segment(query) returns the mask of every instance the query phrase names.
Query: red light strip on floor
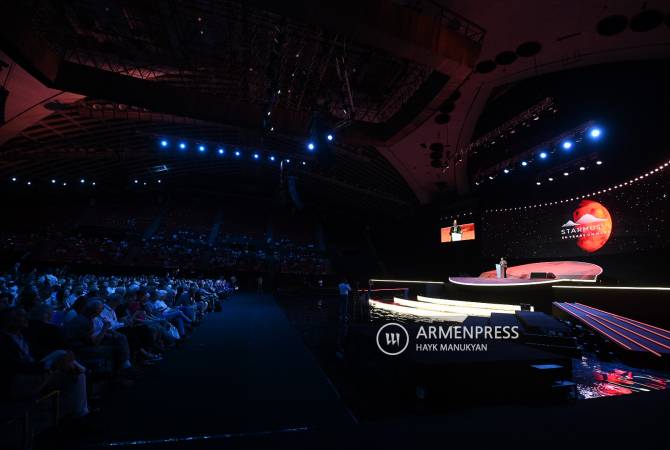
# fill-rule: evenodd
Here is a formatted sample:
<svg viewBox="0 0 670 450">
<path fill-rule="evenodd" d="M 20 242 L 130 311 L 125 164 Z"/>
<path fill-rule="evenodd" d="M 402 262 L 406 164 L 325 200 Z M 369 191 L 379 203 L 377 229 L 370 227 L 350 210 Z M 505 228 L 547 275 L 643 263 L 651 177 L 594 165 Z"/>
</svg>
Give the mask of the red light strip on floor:
<svg viewBox="0 0 670 450">
<path fill-rule="evenodd" d="M 664 335 L 646 327 L 643 323 L 621 316 L 591 307 L 592 306 L 585 305 L 578 303 L 574 303 L 580 305 L 588 309 L 592 309 L 600 312 L 608 314 L 621 320 L 633 326 L 660 337 L 667 340 L 670 340 L 670 336 Z M 659 329 L 650 325 L 646 325 L 649 327 Z"/>
<path fill-rule="evenodd" d="M 410 288 L 381 288 L 377 289 L 361 289 L 357 291 L 359 292 L 370 292 L 389 291 L 407 290 Z"/>
<path fill-rule="evenodd" d="M 669 350 L 670 350 L 670 346 L 657 341 L 653 339 L 636 332 L 622 325 L 616 323 L 604 317 L 594 315 L 586 310 L 579 307 L 575 305 L 572 306 L 590 316 L 597 317 L 611 324 L 635 335 L 641 338 L 651 342 Z"/>
<path fill-rule="evenodd" d="M 639 321 L 622 316 L 590 306 L 575 302 L 575 304 L 578 304 L 584 307 L 588 308 L 612 315 L 613 316 L 621 319 L 625 321 L 634 322 L 644 327 L 652 328 L 667 334 L 670 335 L 670 331 L 662 328 L 658 327 Z M 670 336 L 664 336 L 669 339 L 670 339 Z"/>
<path fill-rule="evenodd" d="M 632 350 L 632 348 L 626 344 L 615 338 L 605 331 L 594 325 L 588 321 L 572 311 L 558 303 L 553 304 L 566 312 L 589 326 L 593 328 L 610 339 L 628 350 Z"/>
<path fill-rule="evenodd" d="M 590 320 L 592 320 L 598 323 L 604 327 L 615 333 L 622 338 L 627 340 L 659 357 L 663 356 L 661 354 L 630 337 L 625 335 L 619 331 L 607 325 L 601 321 L 592 314 L 584 311 L 577 307 L 573 305 L 576 309 L 580 310 L 586 314 Z"/>
</svg>

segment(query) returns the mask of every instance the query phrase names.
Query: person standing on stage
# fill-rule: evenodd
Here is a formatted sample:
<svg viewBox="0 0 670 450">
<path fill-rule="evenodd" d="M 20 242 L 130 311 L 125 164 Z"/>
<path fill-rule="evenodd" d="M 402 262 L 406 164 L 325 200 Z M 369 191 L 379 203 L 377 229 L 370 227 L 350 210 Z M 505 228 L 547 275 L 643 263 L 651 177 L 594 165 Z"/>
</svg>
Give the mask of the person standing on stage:
<svg viewBox="0 0 670 450">
<path fill-rule="evenodd" d="M 450 236 L 452 243 L 454 240 L 454 234 L 458 234 L 459 239 L 462 232 L 461 230 L 461 226 L 457 224 L 457 219 L 454 219 L 453 224 L 450 231 Z"/>
<path fill-rule="evenodd" d="M 500 269 L 502 278 L 507 278 L 507 273 L 506 275 L 507 267 L 507 262 L 504 257 L 501 257 L 500 262 Z"/>
</svg>

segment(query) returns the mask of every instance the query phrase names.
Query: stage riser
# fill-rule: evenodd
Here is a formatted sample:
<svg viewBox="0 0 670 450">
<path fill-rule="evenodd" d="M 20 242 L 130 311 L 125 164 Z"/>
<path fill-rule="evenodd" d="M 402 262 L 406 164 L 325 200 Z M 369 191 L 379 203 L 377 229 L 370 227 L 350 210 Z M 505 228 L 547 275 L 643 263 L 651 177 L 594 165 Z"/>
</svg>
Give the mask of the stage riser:
<svg viewBox="0 0 670 450">
<path fill-rule="evenodd" d="M 459 300 L 498 303 L 518 304 L 527 303 L 533 305 L 536 310 L 548 313 L 552 313 L 552 302 L 556 301 L 567 302 L 578 302 L 638 320 L 664 328 L 670 328 L 670 291 L 654 290 L 591 289 L 571 288 L 555 288 L 549 285 L 516 287 L 481 287 L 450 285 L 446 287 L 446 297 Z M 582 284 L 574 286 L 585 286 Z"/>
</svg>

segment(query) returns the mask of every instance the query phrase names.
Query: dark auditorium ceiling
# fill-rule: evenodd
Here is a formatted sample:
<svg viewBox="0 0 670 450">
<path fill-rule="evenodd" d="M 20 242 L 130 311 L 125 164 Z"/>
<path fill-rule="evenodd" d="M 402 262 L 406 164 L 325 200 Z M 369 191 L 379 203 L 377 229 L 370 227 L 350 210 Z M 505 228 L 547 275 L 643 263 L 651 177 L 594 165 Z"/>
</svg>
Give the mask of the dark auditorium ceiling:
<svg viewBox="0 0 670 450">
<path fill-rule="evenodd" d="M 0 59 L 10 63 L 0 71 L 8 95 L 0 137 L 2 174 L 32 172 L 49 176 L 86 171 L 100 177 L 138 176 L 158 164 L 169 163 L 176 173 L 243 171 L 240 166 L 217 160 L 205 165 L 199 160 L 158 154 L 155 140 L 163 136 L 206 141 L 307 159 L 304 143 L 315 130 L 334 129 L 337 137 L 333 150 L 335 163 L 329 170 L 304 170 L 315 187 L 329 190 L 329 197 L 359 191 L 374 199 L 378 195 L 400 205 L 429 201 L 437 191 L 467 193 L 472 185 L 468 145 L 475 137 L 475 128 L 492 95 L 498 95 L 501 88 L 541 75 L 608 62 L 661 59 L 670 57 L 670 32 L 665 23 L 655 24 L 654 11 L 666 17 L 666 2 L 610 2 L 587 0 L 569 8 L 558 2 L 444 0 L 292 1 L 163 1 L 28 0 L 5 5 L 0 22 Z M 440 144 L 440 151 L 431 151 L 431 144 Z"/>
</svg>

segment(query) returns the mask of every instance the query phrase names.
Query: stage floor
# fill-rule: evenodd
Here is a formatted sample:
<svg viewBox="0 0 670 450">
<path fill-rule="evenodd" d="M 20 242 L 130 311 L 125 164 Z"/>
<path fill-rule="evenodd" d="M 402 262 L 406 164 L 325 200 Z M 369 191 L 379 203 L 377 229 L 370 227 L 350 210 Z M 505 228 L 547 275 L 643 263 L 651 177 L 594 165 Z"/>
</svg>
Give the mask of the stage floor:
<svg viewBox="0 0 670 450">
<path fill-rule="evenodd" d="M 542 273 L 553 274 L 556 279 L 567 281 L 586 281 L 595 282 L 598 276 L 603 273 L 602 267 L 591 263 L 576 261 L 550 261 L 548 262 L 540 262 L 508 267 L 507 274 L 507 279 L 527 280 L 531 280 L 531 273 Z M 481 273 L 479 278 L 491 280 L 499 280 L 496 276 L 496 271 L 492 270 Z"/>
</svg>

